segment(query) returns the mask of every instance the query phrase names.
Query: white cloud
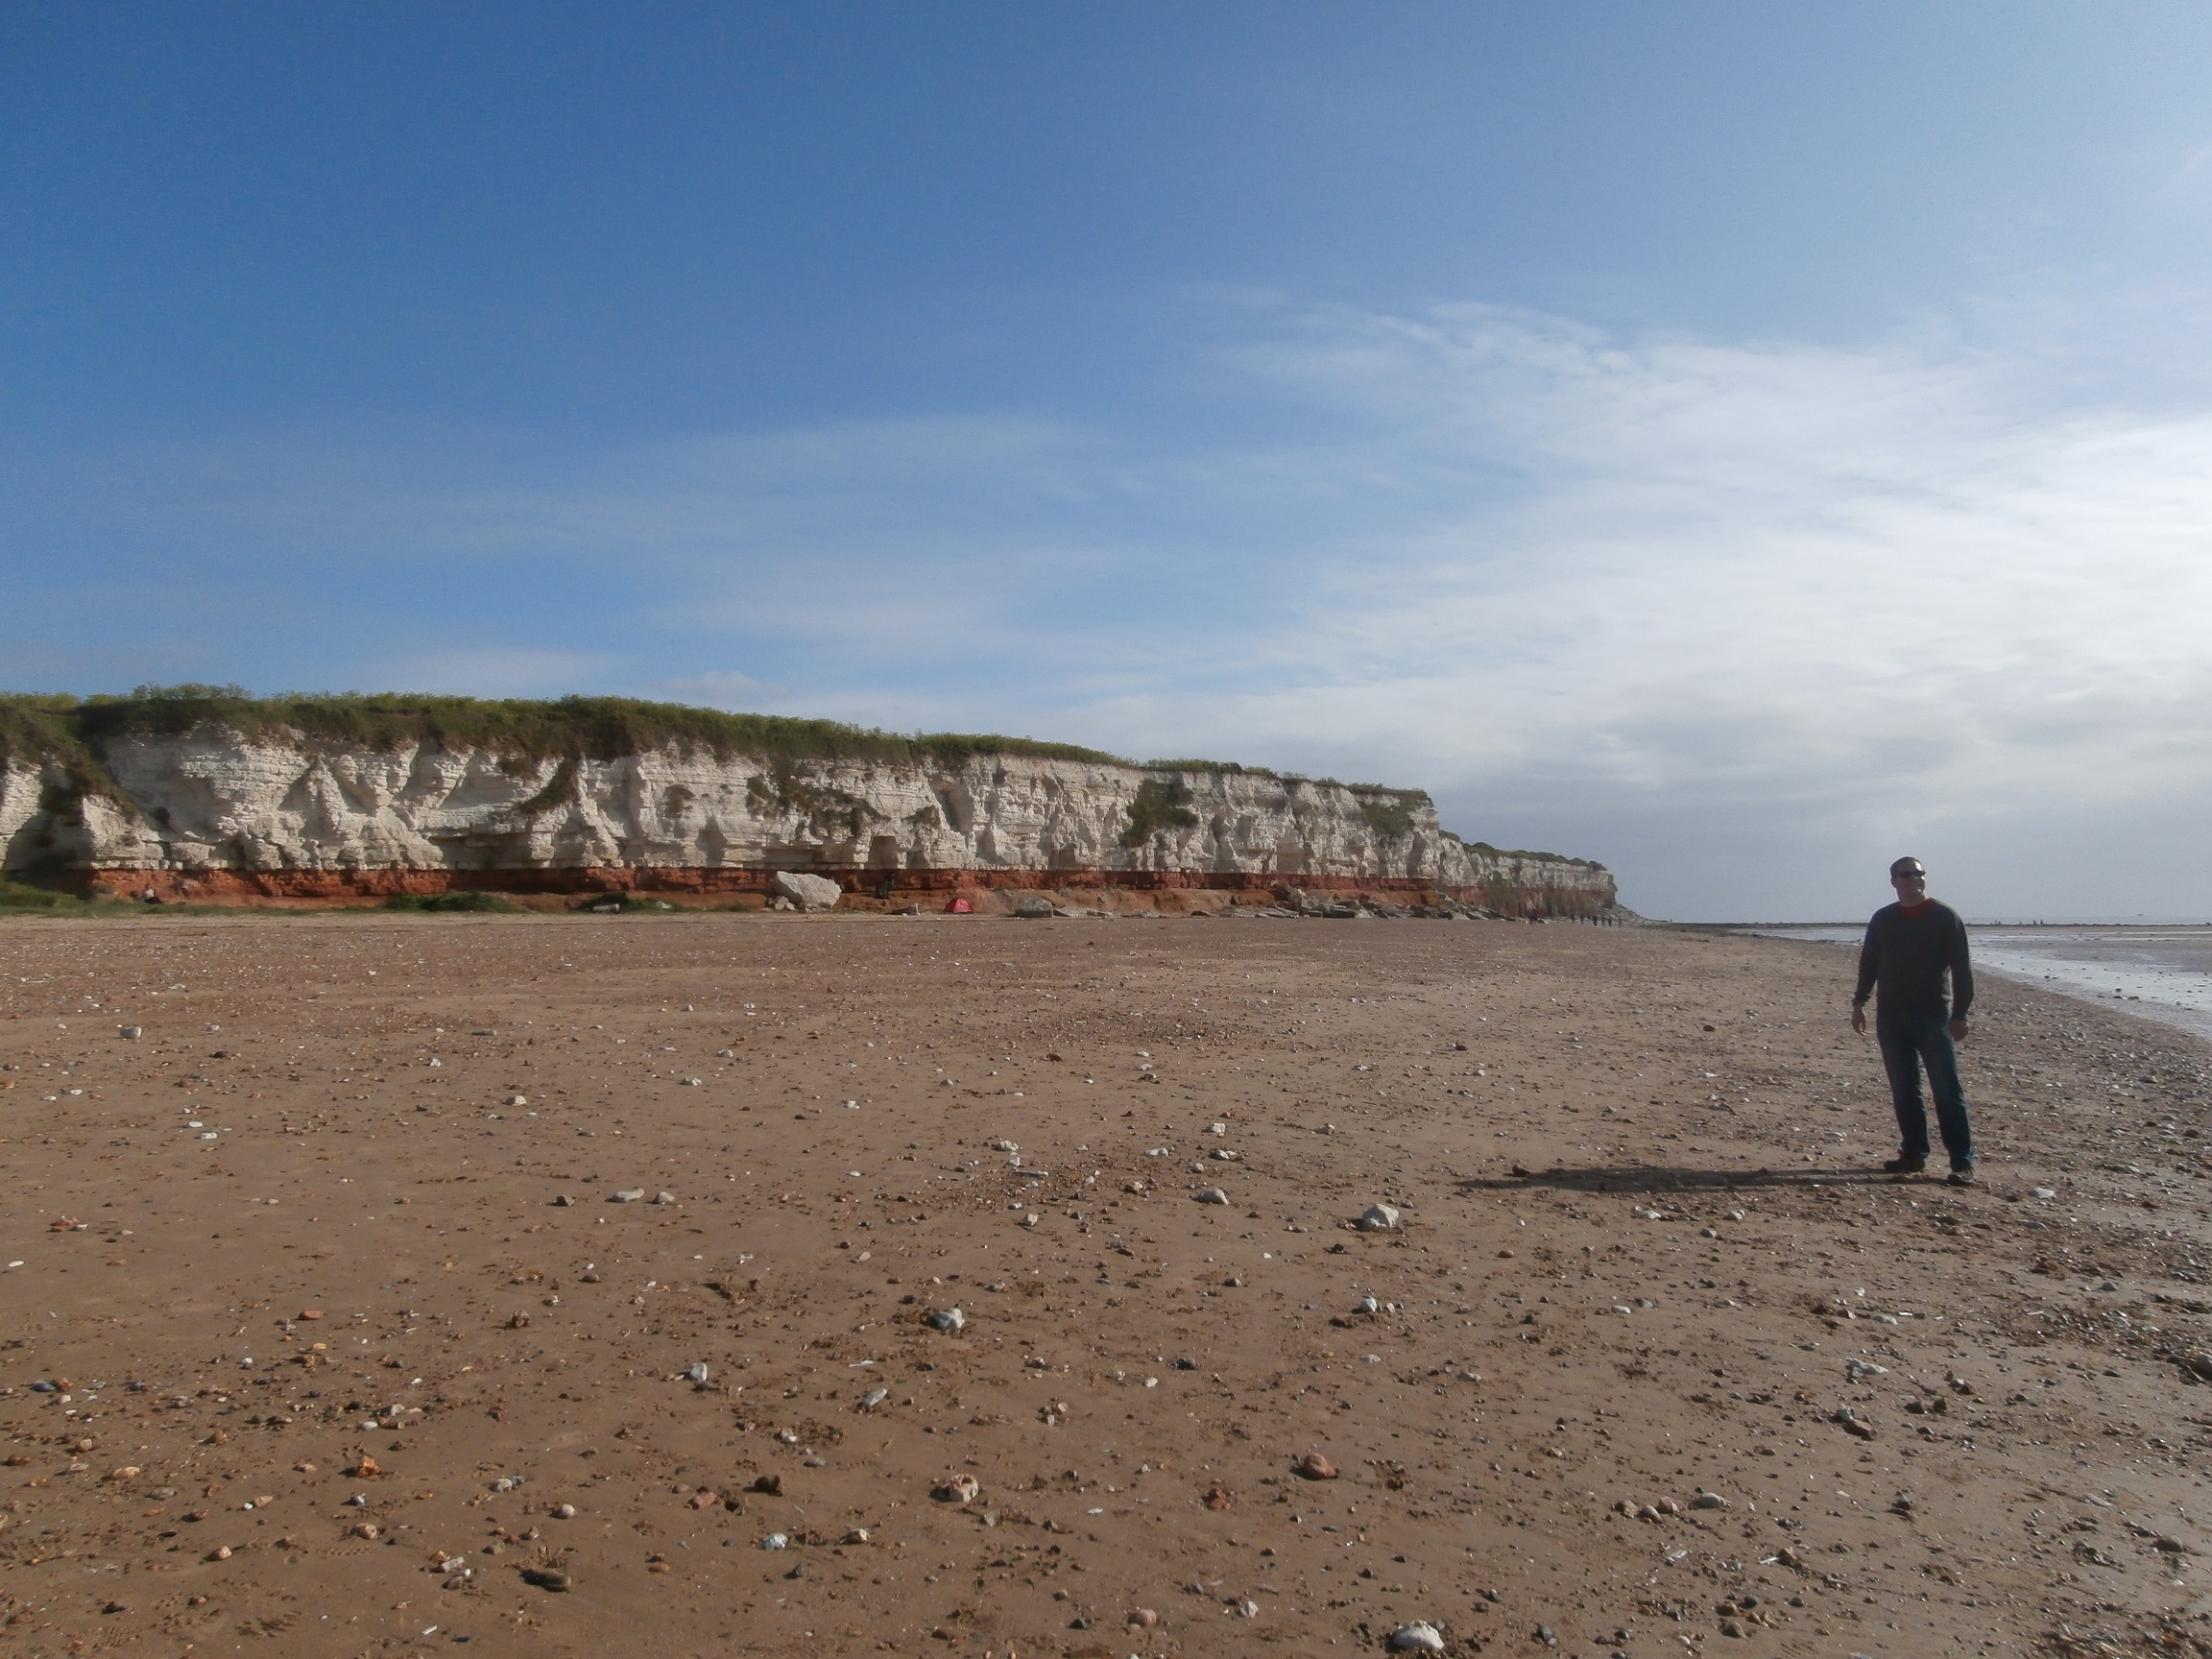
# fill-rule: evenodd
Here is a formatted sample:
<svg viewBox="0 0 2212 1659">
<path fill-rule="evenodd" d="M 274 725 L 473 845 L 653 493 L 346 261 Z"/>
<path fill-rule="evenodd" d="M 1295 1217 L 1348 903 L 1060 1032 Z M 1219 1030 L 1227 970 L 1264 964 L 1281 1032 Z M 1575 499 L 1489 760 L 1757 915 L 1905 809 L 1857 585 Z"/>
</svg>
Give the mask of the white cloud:
<svg viewBox="0 0 2212 1659">
<path fill-rule="evenodd" d="M 1303 395 L 1358 411 L 1374 430 L 1333 459 L 1307 458 L 1337 479 L 1414 478 L 1427 516 L 1324 563 L 1320 601 L 1268 644 L 1280 677 L 1195 712 L 1168 698 L 1129 697 L 1094 716 L 1225 749 L 1422 779 L 1454 805 L 1543 798 L 1561 827 L 1647 820 L 1730 846 L 1738 880 L 1724 893 L 1647 871 L 1664 908 L 1723 910 L 1756 870 L 1769 914 L 1794 892 L 1828 897 L 1836 878 L 1791 865 L 1791 833 L 1820 854 L 1958 821 L 2013 824 L 2039 813 L 2108 812 L 2119 843 L 2144 816 L 2200 815 L 2211 799 L 2212 417 L 2038 407 L 2034 386 L 1991 356 L 1656 341 L 1623 347 L 1575 328 L 1473 307 L 1414 318 L 1330 315 L 1255 360 Z M 2011 869 L 1986 884 L 1997 904 L 2032 884 Z M 2212 887 L 2198 877 L 2183 902 L 2212 908 Z"/>
<path fill-rule="evenodd" d="M 784 695 L 781 687 L 735 670 L 709 670 L 654 683 L 649 693 L 656 699 L 719 709 L 757 712 L 775 710 Z"/>
<path fill-rule="evenodd" d="M 607 655 L 560 650 L 455 643 L 450 649 L 419 652 L 373 661 L 360 671 L 362 690 L 389 690 L 493 698 L 559 696 L 589 684 L 603 675 L 611 661 Z"/>
</svg>

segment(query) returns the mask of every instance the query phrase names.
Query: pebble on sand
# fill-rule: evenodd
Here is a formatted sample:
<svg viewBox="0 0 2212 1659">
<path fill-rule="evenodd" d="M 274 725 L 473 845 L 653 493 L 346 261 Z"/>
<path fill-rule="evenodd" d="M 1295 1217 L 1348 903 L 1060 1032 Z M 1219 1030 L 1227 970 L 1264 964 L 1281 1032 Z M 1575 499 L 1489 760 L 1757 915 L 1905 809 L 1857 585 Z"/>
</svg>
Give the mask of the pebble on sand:
<svg viewBox="0 0 2212 1659">
<path fill-rule="evenodd" d="M 956 1307 L 931 1311 L 927 1316 L 927 1322 L 932 1328 L 942 1332 L 956 1333 L 964 1329 L 967 1319 L 963 1310 Z"/>
<path fill-rule="evenodd" d="M 946 1479 L 933 1487 L 930 1495 L 935 1501 L 950 1504 L 963 1505 L 974 1502 L 980 1492 L 979 1482 L 973 1476 L 959 1475 Z"/>
<path fill-rule="evenodd" d="M 1211 1205 L 1227 1205 L 1230 1201 L 1225 1191 L 1218 1188 L 1207 1188 L 1194 1194 L 1198 1202 Z"/>
<path fill-rule="evenodd" d="M 1396 1230 L 1400 1224 L 1400 1212 L 1392 1205 L 1377 1203 L 1369 1206 L 1359 1217 L 1358 1226 L 1363 1231 Z"/>
<path fill-rule="evenodd" d="M 1435 1626 L 1425 1622 L 1413 1622 L 1394 1629 L 1386 1642 L 1387 1649 L 1396 1652 L 1444 1652 L 1446 1644 L 1443 1637 Z"/>
<path fill-rule="evenodd" d="M 1300 1457 L 1294 1465 L 1294 1473 L 1306 1479 L 1314 1480 L 1336 1479 L 1340 1473 L 1331 1460 L 1318 1452 L 1309 1452 Z"/>
</svg>

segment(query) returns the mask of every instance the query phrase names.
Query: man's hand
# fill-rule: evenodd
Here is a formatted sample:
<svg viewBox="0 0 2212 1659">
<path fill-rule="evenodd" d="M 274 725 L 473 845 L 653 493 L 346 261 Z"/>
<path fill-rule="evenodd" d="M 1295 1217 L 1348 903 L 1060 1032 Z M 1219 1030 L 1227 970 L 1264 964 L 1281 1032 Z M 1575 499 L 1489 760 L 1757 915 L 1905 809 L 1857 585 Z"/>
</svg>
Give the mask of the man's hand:
<svg viewBox="0 0 2212 1659">
<path fill-rule="evenodd" d="M 1851 1012 L 1850 1021 L 1851 1026 L 1855 1033 L 1864 1036 L 1866 1028 L 1866 1021 L 1863 1006 L 1854 1005 Z"/>
<path fill-rule="evenodd" d="M 1961 1044 L 1967 1041 L 1969 1034 L 1969 1022 L 1964 1019 L 1954 1019 L 1949 1022 L 1948 1030 L 1954 1042 Z"/>
</svg>

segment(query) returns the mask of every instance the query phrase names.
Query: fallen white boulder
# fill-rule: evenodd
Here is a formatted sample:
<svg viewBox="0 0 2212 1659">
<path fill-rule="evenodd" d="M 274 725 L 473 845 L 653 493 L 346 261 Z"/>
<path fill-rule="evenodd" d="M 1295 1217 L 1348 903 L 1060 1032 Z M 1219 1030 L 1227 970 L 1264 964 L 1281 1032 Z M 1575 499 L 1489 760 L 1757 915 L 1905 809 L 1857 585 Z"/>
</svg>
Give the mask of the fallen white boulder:
<svg viewBox="0 0 2212 1659">
<path fill-rule="evenodd" d="M 835 881 L 822 877 L 800 873 L 778 871 L 773 878 L 773 887 L 778 894 L 791 901 L 804 910 L 829 909 L 834 906 L 842 897 L 842 890 Z"/>
</svg>

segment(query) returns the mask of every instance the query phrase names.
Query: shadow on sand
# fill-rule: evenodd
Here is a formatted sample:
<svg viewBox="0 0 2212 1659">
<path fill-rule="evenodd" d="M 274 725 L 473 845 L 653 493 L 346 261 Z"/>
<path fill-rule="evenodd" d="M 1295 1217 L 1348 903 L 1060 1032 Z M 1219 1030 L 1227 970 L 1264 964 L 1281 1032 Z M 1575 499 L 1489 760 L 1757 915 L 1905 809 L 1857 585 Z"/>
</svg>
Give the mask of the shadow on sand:
<svg viewBox="0 0 2212 1659">
<path fill-rule="evenodd" d="M 1817 1167 L 1785 1170 L 1767 1168 L 1730 1170 L 1635 1166 L 1526 1170 L 1517 1166 L 1511 1175 L 1464 1179 L 1456 1185 L 1467 1193 L 1548 1189 L 1584 1192 L 1640 1192 L 1785 1189 L 1793 1190 L 1874 1184 L 1891 1184 L 1914 1179 L 1890 1175 L 1878 1170 Z"/>
</svg>

